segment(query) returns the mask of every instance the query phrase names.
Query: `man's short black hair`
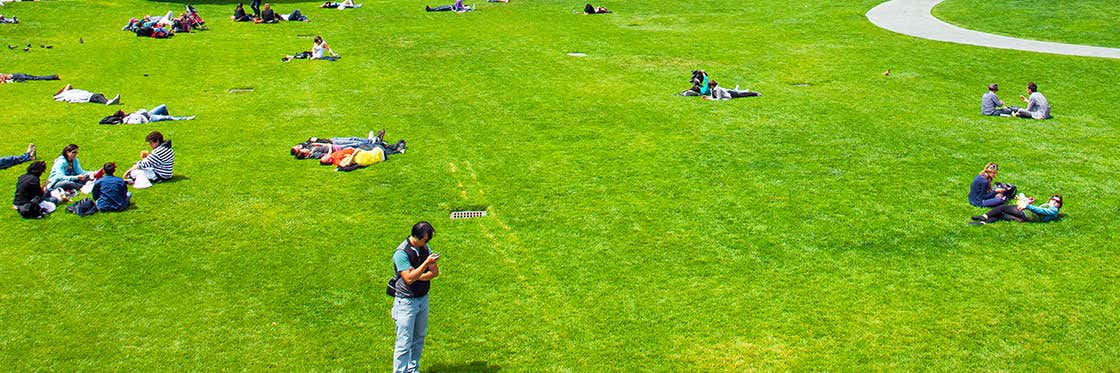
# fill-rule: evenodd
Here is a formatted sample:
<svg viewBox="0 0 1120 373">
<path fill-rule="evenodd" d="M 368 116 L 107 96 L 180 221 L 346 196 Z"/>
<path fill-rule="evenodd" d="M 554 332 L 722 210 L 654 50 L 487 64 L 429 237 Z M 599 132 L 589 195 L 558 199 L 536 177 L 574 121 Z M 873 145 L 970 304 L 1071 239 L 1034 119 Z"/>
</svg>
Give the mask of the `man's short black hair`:
<svg viewBox="0 0 1120 373">
<path fill-rule="evenodd" d="M 433 236 L 435 231 L 431 224 L 425 221 L 422 221 L 415 224 L 412 228 L 411 236 L 417 239 L 431 239 Z"/>
<path fill-rule="evenodd" d="M 44 161 L 37 161 L 30 164 L 27 169 L 28 173 L 36 176 L 40 176 L 44 173 L 46 169 L 46 165 Z"/>
<path fill-rule="evenodd" d="M 1029 82 L 1027 88 L 1032 92 L 1038 92 L 1038 89 L 1036 83 L 1032 82 Z"/>
<path fill-rule="evenodd" d="M 161 132 L 157 131 L 153 131 L 147 135 L 145 139 L 150 143 L 156 143 L 161 144 L 164 142 L 164 138 Z"/>
<path fill-rule="evenodd" d="M 105 175 L 109 175 L 111 176 L 115 174 L 116 168 L 116 164 L 113 162 L 108 162 L 104 164 L 103 168 L 102 168 L 105 174 Z"/>
</svg>

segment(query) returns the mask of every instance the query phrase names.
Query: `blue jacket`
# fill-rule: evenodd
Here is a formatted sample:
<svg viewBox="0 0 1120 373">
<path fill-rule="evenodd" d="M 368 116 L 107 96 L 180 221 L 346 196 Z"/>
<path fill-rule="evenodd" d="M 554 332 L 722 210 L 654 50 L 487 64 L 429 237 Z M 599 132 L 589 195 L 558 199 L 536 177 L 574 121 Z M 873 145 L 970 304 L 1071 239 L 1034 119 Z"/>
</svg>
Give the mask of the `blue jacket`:
<svg viewBox="0 0 1120 373">
<path fill-rule="evenodd" d="M 1027 205 L 1026 209 L 1037 215 L 1037 221 L 1042 222 L 1048 222 L 1058 218 L 1059 214 L 1059 208 L 1052 206 L 1048 204 L 1045 204 L 1037 207 L 1032 205 Z"/>
<path fill-rule="evenodd" d="M 126 182 L 121 178 L 114 176 L 105 176 L 94 184 L 92 192 L 92 196 L 95 201 L 99 211 L 105 212 L 118 211 L 122 211 L 128 208 L 130 202 L 130 198 L 128 194 Z"/>
<path fill-rule="evenodd" d="M 64 156 L 60 155 L 54 162 L 48 177 L 48 185 L 47 190 L 51 190 L 55 189 L 57 184 L 64 181 L 70 181 L 77 182 L 77 177 L 86 173 L 81 167 L 79 161 L 76 157 L 72 162 L 72 167 L 68 167 L 68 162 Z"/>
<path fill-rule="evenodd" d="M 977 175 L 975 179 L 972 182 L 968 196 L 968 201 L 971 205 L 979 207 L 982 206 L 982 201 L 992 198 L 997 194 L 991 190 L 991 181 L 983 175 Z"/>
</svg>

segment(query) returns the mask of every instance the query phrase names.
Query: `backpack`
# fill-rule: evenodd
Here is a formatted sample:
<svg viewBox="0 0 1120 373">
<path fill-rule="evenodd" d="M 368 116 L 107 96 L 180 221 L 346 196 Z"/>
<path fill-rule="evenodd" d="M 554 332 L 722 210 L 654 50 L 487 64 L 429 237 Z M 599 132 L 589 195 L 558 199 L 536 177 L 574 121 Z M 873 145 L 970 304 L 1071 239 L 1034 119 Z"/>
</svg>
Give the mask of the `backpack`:
<svg viewBox="0 0 1120 373">
<path fill-rule="evenodd" d="M 42 217 L 44 215 L 40 206 L 39 202 L 33 201 L 29 203 L 17 206 L 18 213 L 24 218 L 33 219 Z"/>
<path fill-rule="evenodd" d="M 79 216 L 82 217 L 93 215 L 99 211 L 95 203 L 92 198 L 87 198 L 77 202 L 66 208 L 66 210 Z"/>
<path fill-rule="evenodd" d="M 125 115 L 123 111 L 118 111 L 112 115 L 103 118 L 98 124 L 106 124 L 110 125 L 117 124 L 121 124 Z"/>
</svg>

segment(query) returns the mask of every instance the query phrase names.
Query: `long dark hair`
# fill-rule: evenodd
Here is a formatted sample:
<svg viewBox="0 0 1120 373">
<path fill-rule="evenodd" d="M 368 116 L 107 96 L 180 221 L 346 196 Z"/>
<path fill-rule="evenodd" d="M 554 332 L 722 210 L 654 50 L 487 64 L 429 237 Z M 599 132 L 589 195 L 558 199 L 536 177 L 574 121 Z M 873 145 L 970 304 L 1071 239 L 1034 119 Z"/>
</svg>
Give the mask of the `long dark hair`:
<svg viewBox="0 0 1120 373">
<path fill-rule="evenodd" d="M 76 157 L 72 160 L 67 157 L 67 154 L 73 151 L 78 150 L 79 147 L 75 144 L 68 144 L 62 151 L 61 155 L 65 163 L 67 172 L 73 172 L 75 169 L 74 165 Z"/>
<path fill-rule="evenodd" d="M 29 165 L 27 169 L 27 172 L 38 177 L 42 175 L 46 169 L 46 165 L 44 161 L 36 161 Z"/>
</svg>

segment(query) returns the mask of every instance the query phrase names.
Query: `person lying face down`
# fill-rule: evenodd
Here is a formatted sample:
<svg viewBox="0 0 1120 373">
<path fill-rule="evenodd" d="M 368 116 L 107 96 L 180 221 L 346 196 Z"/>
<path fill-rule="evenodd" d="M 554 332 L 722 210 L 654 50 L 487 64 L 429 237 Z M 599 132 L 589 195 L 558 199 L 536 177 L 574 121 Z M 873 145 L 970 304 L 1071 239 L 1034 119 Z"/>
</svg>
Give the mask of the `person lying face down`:
<svg viewBox="0 0 1120 373">
<path fill-rule="evenodd" d="M 1059 216 L 1060 210 L 1063 205 L 1063 197 L 1059 194 L 1053 194 L 1046 204 L 1038 206 L 1033 206 L 1034 199 L 1026 196 L 1020 195 L 1016 205 L 1004 205 L 998 206 L 981 215 L 972 217 L 973 222 L 968 223 L 974 225 L 984 225 L 996 222 L 1002 220 L 1022 222 L 1048 222 L 1056 220 Z M 1030 211 L 1030 215 L 1024 213 L 1024 211 Z"/>
</svg>

